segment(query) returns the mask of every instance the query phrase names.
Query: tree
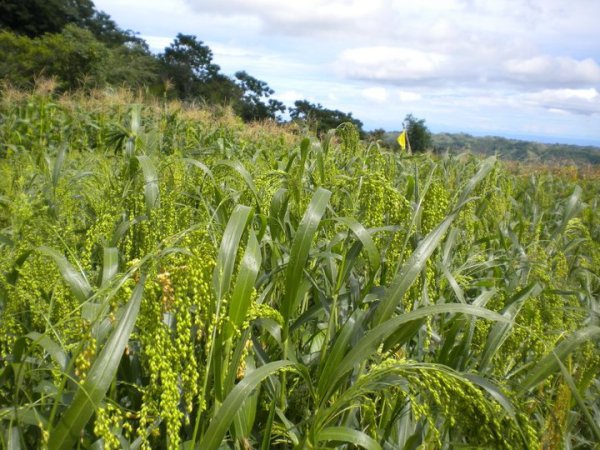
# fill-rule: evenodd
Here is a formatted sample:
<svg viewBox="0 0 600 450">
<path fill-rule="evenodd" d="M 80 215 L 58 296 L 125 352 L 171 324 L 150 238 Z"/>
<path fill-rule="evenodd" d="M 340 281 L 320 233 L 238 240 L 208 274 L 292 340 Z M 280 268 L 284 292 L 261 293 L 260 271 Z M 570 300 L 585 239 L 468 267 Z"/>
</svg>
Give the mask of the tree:
<svg viewBox="0 0 600 450">
<path fill-rule="evenodd" d="M 209 78 L 197 84 L 196 89 L 197 96 L 203 100 L 206 104 L 213 105 L 232 105 L 235 110 L 235 106 L 239 101 L 243 94 L 241 87 L 231 78 L 221 73 L 218 73 L 213 75 Z"/>
<path fill-rule="evenodd" d="M 210 48 L 197 39 L 197 37 L 192 35 L 186 35 L 179 33 L 174 41 L 160 56 L 161 61 L 163 66 L 162 73 L 163 78 L 170 80 L 173 84 L 176 92 L 181 99 L 192 99 L 199 96 L 201 88 L 201 84 L 207 82 L 218 74 L 220 69 L 218 65 L 212 63 L 213 54 Z"/>
<path fill-rule="evenodd" d="M 295 108 L 289 108 L 291 119 L 298 121 L 303 121 L 318 134 L 324 133 L 331 129 L 336 128 L 342 123 L 349 122 L 355 125 L 362 137 L 364 136 L 363 125 L 361 121 L 352 117 L 352 113 L 344 113 L 338 110 L 332 110 L 324 108 L 321 104 L 313 104 L 306 100 L 299 100 L 294 103 Z"/>
<path fill-rule="evenodd" d="M 383 128 L 378 128 L 368 133 L 368 139 L 373 142 L 382 141 L 385 137 L 386 132 Z"/>
<path fill-rule="evenodd" d="M 113 47 L 127 45 L 146 49 L 146 53 L 150 54 L 147 43 L 141 38 L 135 35 L 134 31 L 128 30 L 123 30 L 112 20 L 108 14 L 102 11 L 94 10 L 93 14 L 76 24 L 91 31 L 96 37 L 100 41 L 109 46 Z"/>
<path fill-rule="evenodd" d="M 257 79 L 251 76 L 244 71 L 239 71 L 235 73 L 235 77 L 238 81 L 237 83 L 243 93 L 235 109 L 244 121 L 252 121 L 270 119 L 278 119 L 277 114 L 285 112 L 286 108 L 283 103 L 277 100 L 267 98 L 274 94 L 274 90 L 270 88 L 266 82 Z M 265 104 L 265 99 L 268 99 Z"/>
<path fill-rule="evenodd" d="M 122 31 L 107 13 L 96 10 L 92 0 L 1 0 L 0 5 L 0 28 L 6 29 L 18 34 L 30 37 L 40 37 L 47 33 L 61 33 L 67 25 L 71 24 L 89 30 L 101 42 L 110 46 L 118 46 L 128 43 L 136 43 L 140 45 L 145 42 L 130 31 Z"/>
<path fill-rule="evenodd" d="M 95 10 L 91 0 L 1 0 L 0 5 L 0 27 L 10 30 L 16 33 L 34 37 L 40 36 L 46 33 L 60 33 L 66 25 L 71 23 L 82 25 L 84 21 L 92 17 Z"/>
<path fill-rule="evenodd" d="M 417 119 L 412 114 L 408 114 L 404 119 L 404 123 L 411 149 L 414 152 L 423 152 L 431 148 L 432 142 L 432 138 L 431 133 L 425 123 L 425 119 Z"/>
<path fill-rule="evenodd" d="M 151 85 L 157 83 L 158 63 L 145 47 L 133 44 L 110 47 L 99 41 L 90 31 L 69 23 L 60 33 L 47 33 L 40 37 L 32 38 L 7 31 L 0 32 L 0 70 L 0 79 L 4 79 L 16 86 L 24 88 L 31 86 L 36 77 L 52 77 L 57 80 L 59 90 L 77 89 L 83 87 L 99 87 L 107 84 L 132 86 Z"/>
<path fill-rule="evenodd" d="M 150 53 L 146 45 L 131 42 L 124 45 L 120 45 L 110 49 L 110 54 L 107 62 L 103 67 L 105 73 L 104 77 L 107 83 L 113 85 L 123 85 L 135 87 L 156 87 L 160 84 L 159 69 L 160 65 L 155 56 Z"/>
<path fill-rule="evenodd" d="M 96 39 L 90 31 L 82 29 L 74 25 L 68 25 L 59 33 L 49 33 L 37 38 L 30 38 L 26 36 L 20 36 L 7 31 L 0 33 L 0 59 L 3 63 L 0 67 L 0 78 L 5 79 L 17 86 L 24 87 L 31 85 L 35 78 L 39 76 L 56 78 L 61 89 L 72 89 L 81 87 L 82 83 L 97 85 L 104 84 L 104 63 L 108 59 L 110 51 L 107 47 Z"/>
</svg>

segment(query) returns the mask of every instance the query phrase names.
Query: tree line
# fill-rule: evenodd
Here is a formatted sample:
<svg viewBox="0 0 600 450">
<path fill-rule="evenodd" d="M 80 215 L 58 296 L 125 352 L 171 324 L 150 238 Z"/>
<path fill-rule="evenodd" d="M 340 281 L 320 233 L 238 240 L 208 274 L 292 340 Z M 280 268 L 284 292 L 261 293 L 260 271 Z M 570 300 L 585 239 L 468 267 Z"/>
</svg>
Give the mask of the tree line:
<svg viewBox="0 0 600 450">
<path fill-rule="evenodd" d="M 350 113 L 329 109 L 305 100 L 297 100 L 292 108 L 273 98 L 274 90 L 266 83 L 241 70 L 230 76 L 223 73 L 218 65 L 214 63 L 212 50 L 194 35 L 178 34 L 172 43 L 159 54 L 153 54 L 145 41 L 130 30 L 123 30 L 104 12 L 98 11 L 91 0 L 5 0 L 0 3 L 0 78 L 18 88 L 29 88 L 35 83 L 36 77 L 56 79 L 58 90 L 65 91 L 110 86 L 121 86 L 144 89 L 153 95 L 210 105 L 229 105 L 244 121 L 281 120 L 283 114 L 287 111 L 292 119 L 303 122 L 319 134 L 344 122 L 352 122 L 364 137 L 363 124 Z"/>
</svg>

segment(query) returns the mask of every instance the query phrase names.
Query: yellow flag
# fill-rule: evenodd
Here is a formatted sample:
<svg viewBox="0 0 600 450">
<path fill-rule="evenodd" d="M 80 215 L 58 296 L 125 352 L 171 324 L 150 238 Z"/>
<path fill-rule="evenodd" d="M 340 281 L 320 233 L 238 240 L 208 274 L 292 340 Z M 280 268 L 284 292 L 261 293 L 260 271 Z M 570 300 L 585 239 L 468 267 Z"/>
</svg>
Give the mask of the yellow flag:
<svg viewBox="0 0 600 450">
<path fill-rule="evenodd" d="M 402 150 L 405 150 L 406 148 L 406 130 L 403 130 L 401 134 L 399 135 L 397 140 Z"/>
</svg>

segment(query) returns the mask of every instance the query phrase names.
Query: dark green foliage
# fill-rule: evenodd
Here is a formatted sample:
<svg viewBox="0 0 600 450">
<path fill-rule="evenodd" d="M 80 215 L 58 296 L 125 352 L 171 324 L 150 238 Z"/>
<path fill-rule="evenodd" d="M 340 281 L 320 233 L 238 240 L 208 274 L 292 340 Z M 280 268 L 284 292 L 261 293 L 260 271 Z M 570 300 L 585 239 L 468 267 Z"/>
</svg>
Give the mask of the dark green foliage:
<svg viewBox="0 0 600 450">
<path fill-rule="evenodd" d="M 238 104 L 243 94 L 242 88 L 231 78 L 221 73 L 217 73 L 205 81 L 197 83 L 195 87 L 197 94 L 197 99 L 207 105 L 230 105 L 234 107 Z"/>
<path fill-rule="evenodd" d="M 85 20 L 79 25 L 91 31 L 96 37 L 100 41 L 110 46 L 122 46 L 125 44 L 131 44 L 142 47 L 148 51 L 147 43 L 142 39 L 138 37 L 130 30 L 121 30 L 116 23 L 112 20 L 108 14 L 102 11 L 94 11 L 93 15 Z"/>
<path fill-rule="evenodd" d="M 213 56 L 212 52 L 209 47 L 205 45 L 193 35 L 186 35 L 179 33 L 171 45 L 165 49 L 164 53 L 159 56 L 162 64 L 161 76 L 172 83 L 174 91 L 179 98 L 190 100 L 199 96 L 201 85 L 211 80 L 218 74 L 220 67 L 212 62 Z"/>
<path fill-rule="evenodd" d="M 37 77 L 54 78 L 58 81 L 60 89 L 64 90 L 82 87 L 98 87 L 106 84 L 134 86 L 155 83 L 157 64 L 144 46 L 133 43 L 127 46 L 109 47 L 96 39 L 91 31 L 72 25 L 67 25 L 60 33 L 48 34 L 35 38 L 15 34 L 7 31 L 0 33 L 0 58 L 4 62 L 0 67 L 0 78 L 8 81 L 15 86 L 23 87 L 30 86 Z"/>
<path fill-rule="evenodd" d="M 93 2 L 89 0 L 3 0 L 0 4 L 0 27 L 9 30 L 32 37 L 40 36 L 46 33 L 59 33 L 68 24 L 84 25 L 85 22 L 91 20 L 95 12 Z"/>
<path fill-rule="evenodd" d="M 308 125 L 310 129 L 315 131 L 319 135 L 337 127 L 343 123 L 349 122 L 355 125 L 361 135 L 363 134 L 362 125 L 361 121 L 352 117 L 352 113 L 345 113 L 338 110 L 332 110 L 325 108 L 320 104 L 313 104 L 306 100 L 299 100 L 294 103 L 294 107 L 289 109 L 291 118 L 297 121 L 302 121 Z"/>
<path fill-rule="evenodd" d="M 159 81 L 158 71 L 160 64 L 158 60 L 149 52 L 145 43 L 131 42 L 132 43 L 111 48 L 107 60 L 103 63 L 104 75 L 104 79 L 108 85 L 116 86 L 143 87 L 151 87 L 156 85 Z"/>
<path fill-rule="evenodd" d="M 176 97 L 186 100 L 200 100 L 208 104 L 231 105 L 236 113 L 245 121 L 252 121 L 278 118 L 277 114 L 285 111 L 285 107 L 281 102 L 269 98 L 274 92 L 266 82 L 256 79 L 244 71 L 236 72 L 234 79 L 221 74 L 219 66 L 213 63 L 213 55 L 211 50 L 194 36 L 178 34 L 174 42 L 160 56 L 162 63 L 162 78 L 173 84 L 173 91 Z"/>
<path fill-rule="evenodd" d="M 88 80 L 95 84 L 103 83 L 105 70 L 102 63 L 109 58 L 110 50 L 96 39 L 91 32 L 69 24 L 60 34 L 49 34 L 36 38 L 21 36 L 8 32 L 0 33 L 0 59 L 4 60 L 0 68 L 0 77 L 18 86 L 25 86 L 29 84 L 37 77 L 57 77 L 62 88 L 68 89 L 86 85 Z"/>
<path fill-rule="evenodd" d="M 425 119 L 417 119 L 412 114 L 408 114 L 404 120 L 404 125 L 407 132 L 410 147 L 413 152 L 423 152 L 431 149 L 432 141 L 431 133 L 425 123 Z"/>
<path fill-rule="evenodd" d="M 368 139 L 371 141 L 383 141 L 385 138 L 386 131 L 382 128 L 378 128 L 368 133 Z"/>
<path fill-rule="evenodd" d="M 274 92 L 266 83 L 251 76 L 244 71 L 238 71 L 235 75 L 238 85 L 243 93 L 236 108 L 237 112 L 244 121 L 250 121 L 270 119 L 276 119 L 278 113 L 285 113 L 285 106 L 280 102 L 274 99 L 269 99 Z M 265 99 L 268 99 L 266 104 Z"/>
<path fill-rule="evenodd" d="M 134 36 L 133 32 L 121 30 L 108 14 L 97 10 L 91 0 L 3 0 L 0 4 L 0 28 L 31 37 L 39 37 L 47 33 L 60 33 L 67 25 L 71 24 L 91 31 L 98 40 L 110 46 L 118 46 L 128 43 L 144 44 L 143 40 Z"/>
</svg>

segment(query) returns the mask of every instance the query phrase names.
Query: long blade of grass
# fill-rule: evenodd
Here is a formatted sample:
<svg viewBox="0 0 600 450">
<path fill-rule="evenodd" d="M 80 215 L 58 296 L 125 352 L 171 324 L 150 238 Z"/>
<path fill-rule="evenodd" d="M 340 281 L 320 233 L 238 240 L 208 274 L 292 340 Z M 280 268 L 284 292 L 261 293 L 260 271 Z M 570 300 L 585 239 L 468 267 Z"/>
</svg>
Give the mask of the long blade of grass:
<svg viewBox="0 0 600 450">
<path fill-rule="evenodd" d="M 214 182 L 215 179 L 213 174 L 210 168 L 201 162 L 191 158 L 184 158 L 183 161 L 187 163 L 196 167 L 205 173 L 206 177 L 207 176 Z"/>
<path fill-rule="evenodd" d="M 230 289 L 231 281 L 240 240 L 252 215 L 252 208 L 242 205 L 237 205 L 231 215 L 222 238 L 215 269 L 213 275 L 213 284 L 218 302 L 220 302 L 224 296 Z"/>
<path fill-rule="evenodd" d="M 115 276 L 118 271 L 119 257 L 118 249 L 115 247 L 105 247 L 103 253 L 103 268 L 101 286 L 103 287 L 107 285 L 111 279 Z"/>
<path fill-rule="evenodd" d="M 271 201 L 268 219 L 272 239 L 281 239 L 283 235 L 284 231 L 283 225 L 289 198 L 288 190 L 284 188 L 279 188 L 273 196 Z"/>
<path fill-rule="evenodd" d="M 526 392 L 534 387 L 551 375 L 557 372 L 560 368 L 557 359 L 561 361 L 565 359 L 569 354 L 578 348 L 582 343 L 592 339 L 596 339 L 600 337 L 600 327 L 596 326 L 590 326 L 583 329 L 576 331 L 556 346 L 554 350 L 549 354 L 543 357 L 533 368 L 524 381 L 520 383 L 520 389 L 517 394 L 522 395 Z"/>
<path fill-rule="evenodd" d="M 563 376 L 575 399 L 577 404 L 581 410 L 596 440 L 600 443 L 600 428 L 598 423 L 594 419 L 585 403 L 585 402 L 578 389 L 573 378 L 558 356 L 554 355 L 556 362 L 560 369 Z"/>
<path fill-rule="evenodd" d="M 49 450 L 58 450 L 72 448 L 79 438 L 81 431 L 91 417 L 104 396 L 113 380 L 137 318 L 141 302 L 144 286 L 145 276 L 142 275 L 122 315 L 113 331 L 91 367 L 84 382 L 78 388 L 72 402 L 62 416 L 58 424 L 50 433 L 48 444 Z"/>
<path fill-rule="evenodd" d="M 30 332 L 25 336 L 33 341 L 33 343 L 39 345 L 47 351 L 48 353 L 61 368 L 61 369 L 66 370 L 68 362 L 68 358 L 65 352 L 61 346 L 55 342 L 49 337 L 47 335 L 36 332 Z"/>
<path fill-rule="evenodd" d="M 358 239 L 359 239 L 366 251 L 369 262 L 371 266 L 372 273 L 376 273 L 379 268 L 381 263 L 380 259 L 380 255 L 378 250 L 371 235 L 367 229 L 355 219 L 351 217 L 342 217 L 334 219 L 349 227 Z"/>
<path fill-rule="evenodd" d="M 144 191 L 146 208 L 149 213 L 151 210 L 160 206 L 160 194 L 158 182 L 158 177 L 156 169 L 150 158 L 144 154 L 137 157 L 144 176 Z"/>
<path fill-rule="evenodd" d="M 382 342 L 397 331 L 401 325 L 433 315 L 447 313 L 459 313 L 466 314 L 490 320 L 502 322 L 507 322 L 506 318 L 490 310 L 483 308 L 465 304 L 439 304 L 420 308 L 391 319 L 377 326 L 369 331 L 360 341 L 355 344 L 342 361 L 338 364 L 337 369 L 331 376 L 329 380 L 325 380 L 324 383 L 329 386 L 328 392 L 332 391 L 343 376 L 357 366 L 361 364 L 369 358 L 377 349 Z M 408 339 L 408 335 L 403 338 Z M 399 345 L 400 341 L 395 343 Z"/>
<path fill-rule="evenodd" d="M 248 171 L 242 164 L 242 163 L 236 160 L 221 160 L 214 165 L 217 166 L 225 166 L 230 168 L 240 175 L 252 193 L 257 202 L 257 206 L 259 203 L 259 199 L 258 192 L 255 185 L 251 175 Z"/>
<path fill-rule="evenodd" d="M 580 186 L 576 186 L 572 194 L 569 198 L 565 207 L 563 218 L 559 226 L 555 229 L 551 238 L 553 240 L 564 231 L 568 223 L 580 210 L 582 190 Z"/>
<path fill-rule="evenodd" d="M 267 377 L 274 374 L 282 369 L 293 365 L 291 361 L 275 361 L 267 364 L 253 371 L 247 376 L 242 379 L 232 390 L 226 398 L 212 419 L 203 437 L 198 443 L 195 448 L 198 450 L 217 450 L 219 447 L 237 412 L 245 401 L 256 387 Z"/>
<path fill-rule="evenodd" d="M 89 282 L 83 273 L 75 269 L 66 258 L 66 257 L 54 249 L 44 246 L 38 248 L 39 251 L 53 258 L 58 267 L 63 278 L 77 299 L 82 303 L 92 295 L 92 288 Z"/>
<path fill-rule="evenodd" d="M 262 256 L 260 251 L 260 247 L 254 231 L 250 230 L 247 247 L 244 255 L 240 264 L 239 271 L 233 291 L 230 303 L 229 316 L 231 323 L 235 326 L 241 325 L 245 318 L 250 304 L 252 291 L 261 265 Z"/>
<path fill-rule="evenodd" d="M 366 314 L 361 310 L 357 310 L 342 327 L 330 351 L 324 360 L 322 369 L 319 375 L 317 390 L 320 399 L 324 400 L 325 391 L 329 388 L 329 380 L 333 379 L 333 374 L 337 372 L 339 364 L 343 359 L 346 354 L 347 350 L 356 334 L 361 331 Z"/>
<path fill-rule="evenodd" d="M 295 307 L 298 291 L 303 275 L 304 267 L 307 261 L 313 238 L 331 197 L 331 192 L 322 188 L 318 188 L 314 194 L 300 223 L 294 237 L 291 249 L 289 262 L 286 273 L 286 284 L 285 296 L 280 309 L 285 321 L 290 320 Z"/>
<path fill-rule="evenodd" d="M 334 441 L 345 442 L 362 447 L 368 450 L 381 450 L 381 447 L 378 442 L 363 432 L 346 427 L 340 426 L 335 427 L 329 427 L 325 428 L 318 433 L 318 442 L 327 441 Z"/>
<path fill-rule="evenodd" d="M 60 174 L 65 160 L 67 147 L 66 145 L 61 145 L 56 158 L 53 169 L 52 176 L 52 180 L 53 188 L 56 189 L 60 178 Z"/>
<path fill-rule="evenodd" d="M 510 320 L 509 322 L 495 323 L 489 334 L 481 359 L 479 367 L 481 371 L 486 371 L 493 357 L 498 351 L 504 342 L 508 337 L 513 326 L 515 317 L 517 316 L 522 306 L 527 299 L 538 294 L 541 290 L 541 286 L 537 283 L 533 283 L 515 294 L 512 298 L 508 300 L 506 305 L 502 312 L 503 316 Z"/>
<path fill-rule="evenodd" d="M 478 375 L 468 373 L 463 376 L 474 384 L 479 386 L 486 390 L 504 409 L 508 413 L 511 418 L 515 418 L 516 414 L 514 407 L 512 403 L 508 397 L 502 392 L 500 388 L 493 383 L 487 379 Z"/>
</svg>

